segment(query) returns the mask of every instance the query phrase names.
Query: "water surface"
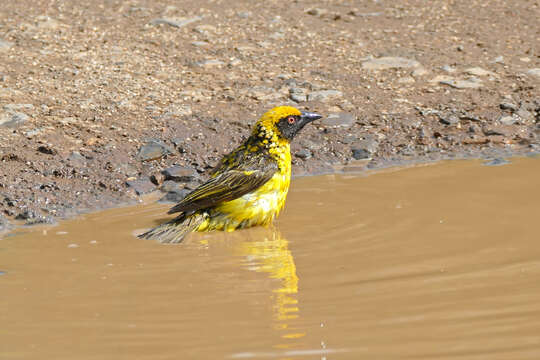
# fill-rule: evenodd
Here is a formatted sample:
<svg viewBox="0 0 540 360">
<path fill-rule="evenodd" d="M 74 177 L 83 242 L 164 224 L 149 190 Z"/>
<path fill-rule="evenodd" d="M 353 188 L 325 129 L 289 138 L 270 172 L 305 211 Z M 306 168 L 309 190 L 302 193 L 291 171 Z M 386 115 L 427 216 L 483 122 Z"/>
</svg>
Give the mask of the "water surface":
<svg viewBox="0 0 540 360">
<path fill-rule="evenodd" d="M 540 161 L 536 159 L 517 159 L 505 166 L 482 166 L 480 161 L 458 161 L 373 172 L 369 176 L 335 175 L 294 179 L 285 210 L 274 228 L 258 228 L 230 233 L 196 234 L 180 245 L 163 245 L 133 237 L 133 231 L 151 227 L 164 218 L 167 205 L 145 204 L 86 215 L 55 227 L 28 228 L 25 233 L 0 239 L 0 359 L 254 359 L 540 359 L 540 238 L 538 228 L 540 209 Z"/>
</svg>

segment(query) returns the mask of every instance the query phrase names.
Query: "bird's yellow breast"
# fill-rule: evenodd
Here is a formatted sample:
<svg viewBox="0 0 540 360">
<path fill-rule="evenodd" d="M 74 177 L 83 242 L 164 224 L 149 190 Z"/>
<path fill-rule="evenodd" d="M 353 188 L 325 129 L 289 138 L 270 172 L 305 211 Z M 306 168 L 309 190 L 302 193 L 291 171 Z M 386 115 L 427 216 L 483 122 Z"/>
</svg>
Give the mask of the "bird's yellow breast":
<svg viewBox="0 0 540 360">
<path fill-rule="evenodd" d="M 223 230 L 228 231 L 232 231 L 238 228 L 243 228 L 258 225 L 268 225 L 277 217 L 284 206 L 290 183 L 291 171 L 291 160 L 289 146 L 287 143 L 286 146 L 279 146 L 273 154 L 279 165 L 279 170 L 273 176 L 273 177 L 253 192 L 246 194 L 236 199 L 217 205 L 208 218 L 208 220 L 199 227 L 198 231 Z"/>
</svg>

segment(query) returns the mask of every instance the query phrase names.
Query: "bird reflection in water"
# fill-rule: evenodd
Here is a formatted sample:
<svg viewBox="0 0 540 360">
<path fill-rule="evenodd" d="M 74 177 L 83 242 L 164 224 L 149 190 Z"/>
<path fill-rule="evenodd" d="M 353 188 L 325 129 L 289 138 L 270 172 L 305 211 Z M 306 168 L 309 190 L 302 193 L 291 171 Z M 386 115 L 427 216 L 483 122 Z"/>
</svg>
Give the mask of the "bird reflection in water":
<svg viewBox="0 0 540 360">
<path fill-rule="evenodd" d="M 288 339 L 296 339 L 305 336 L 305 332 L 295 331 L 292 321 L 297 318 L 299 310 L 297 297 L 298 291 L 298 277 L 296 271 L 296 267 L 293 256 L 289 248 L 289 244 L 287 239 L 283 237 L 277 229 L 272 228 L 264 229 L 251 230 L 247 240 L 237 244 L 239 254 L 245 256 L 246 261 L 245 265 L 248 270 L 267 274 L 269 278 L 279 280 L 279 285 L 273 289 L 271 294 L 273 314 L 275 321 L 274 328 L 282 333 L 281 337 Z M 282 344 L 275 346 L 279 348 L 288 348 L 293 344 Z"/>
</svg>

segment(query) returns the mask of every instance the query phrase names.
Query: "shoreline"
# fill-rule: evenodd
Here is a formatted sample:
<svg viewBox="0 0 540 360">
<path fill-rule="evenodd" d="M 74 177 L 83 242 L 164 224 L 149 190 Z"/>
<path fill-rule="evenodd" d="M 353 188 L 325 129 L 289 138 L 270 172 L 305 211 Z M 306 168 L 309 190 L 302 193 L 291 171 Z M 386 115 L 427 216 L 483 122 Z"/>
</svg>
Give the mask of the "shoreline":
<svg viewBox="0 0 540 360">
<path fill-rule="evenodd" d="M 447 157 L 438 159 L 422 158 L 418 158 L 399 161 L 389 161 L 385 163 L 380 163 L 373 167 L 369 167 L 369 162 L 356 161 L 355 163 L 345 165 L 336 164 L 335 170 L 330 172 L 310 173 L 299 174 L 295 175 L 293 169 L 292 182 L 296 178 L 317 176 L 334 175 L 363 176 L 368 176 L 380 171 L 392 169 L 396 171 L 411 167 L 437 164 L 444 161 L 483 161 L 482 166 L 501 166 L 511 164 L 514 158 L 526 158 L 524 157 L 536 158 L 540 157 L 540 151 L 531 151 L 526 153 L 500 153 L 499 156 L 474 156 L 470 155 L 456 156 L 452 153 Z M 55 227 L 61 222 L 72 220 L 83 215 L 96 213 L 107 210 L 125 208 L 146 203 L 174 204 L 174 202 L 165 200 L 167 193 L 157 189 L 149 193 L 141 195 L 136 199 L 132 199 L 127 202 L 118 202 L 105 207 L 99 207 L 88 209 L 81 209 L 65 217 L 56 218 L 51 222 L 38 222 L 31 224 L 25 224 L 23 220 L 15 220 L 4 217 L 0 219 L 0 240 L 7 236 L 13 236 L 17 235 L 17 230 L 35 226 L 48 226 Z"/>
</svg>

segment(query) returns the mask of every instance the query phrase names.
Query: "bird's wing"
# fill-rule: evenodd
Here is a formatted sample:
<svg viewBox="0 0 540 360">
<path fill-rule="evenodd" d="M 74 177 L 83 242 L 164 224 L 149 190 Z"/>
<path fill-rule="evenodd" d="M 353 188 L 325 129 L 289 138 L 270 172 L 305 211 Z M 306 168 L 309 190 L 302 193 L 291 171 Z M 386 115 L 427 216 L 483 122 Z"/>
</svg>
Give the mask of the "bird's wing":
<svg viewBox="0 0 540 360">
<path fill-rule="evenodd" d="M 190 193 L 182 200 L 168 211 L 169 214 L 180 212 L 192 212 L 213 206 L 225 201 L 230 201 L 235 199 L 255 190 L 271 179 L 277 170 L 277 166 L 268 166 L 263 170 L 252 170 L 232 169 L 224 171 L 202 184 Z"/>
</svg>

